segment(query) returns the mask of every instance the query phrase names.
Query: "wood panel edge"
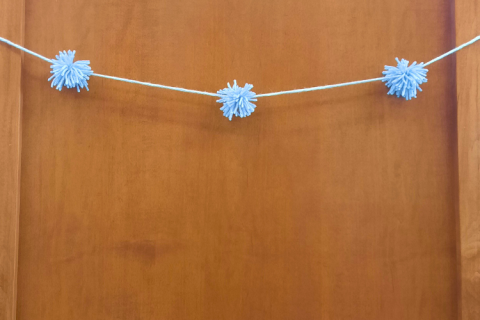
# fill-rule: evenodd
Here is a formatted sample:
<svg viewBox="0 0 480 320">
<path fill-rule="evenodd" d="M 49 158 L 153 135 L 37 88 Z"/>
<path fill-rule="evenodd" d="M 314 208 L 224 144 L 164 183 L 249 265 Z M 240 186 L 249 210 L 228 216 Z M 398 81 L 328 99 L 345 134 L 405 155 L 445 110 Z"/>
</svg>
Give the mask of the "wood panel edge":
<svg viewBox="0 0 480 320">
<path fill-rule="evenodd" d="M 479 77 L 480 67 L 480 47 L 478 43 L 458 53 L 456 67 L 457 97 L 458 159 L 458 172 L 459 176 L 458 183 L 458 229 L 459 233 L 458 240 L 459 275 L 459 318 L 463 320 L 480 320 L 480 96 L 479 91 L 480 81 Z M 460 1 L 456 0 L 455 5 L 455 17 L 456 39 L 457 45 L 480 34 L 480 23 L 477 23 L 480 12 L 480 0 L 468 0 Z"/>
<path fill-rule="evenodd" d="M 0 76 L 0 94 L 2 98 L 0 102 L 0 281 L 0 319 L 9 320 L 16 320 L 18 254 L 18 245 L 20 202 L 20 193 L 22 106 L 22 92 L 21 79 L 23 54 L 16 50 L 2 44 L 0 48 L 0 64 L 2 72 Z M 25 25 L 24 19 L 25 13 L 25 5 L 24 0 L 16 1 L 0 0 L 0 34 L 16 43 L 23 44 Z"/>
</svg>

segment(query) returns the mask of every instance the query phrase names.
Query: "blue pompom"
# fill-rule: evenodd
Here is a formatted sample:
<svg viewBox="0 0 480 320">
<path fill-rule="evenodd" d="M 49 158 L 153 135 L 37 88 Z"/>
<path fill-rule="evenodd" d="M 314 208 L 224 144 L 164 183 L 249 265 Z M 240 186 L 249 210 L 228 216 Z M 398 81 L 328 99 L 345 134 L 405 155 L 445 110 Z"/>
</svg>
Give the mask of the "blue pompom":
<svg viewBox="0 0 480 320">
<path fill-rule="evenodd" d="M 89 65 L 90 61 L 86 60 L 73 62 L 75 54 L 76 53 L 69 50 L 68 52 L 64 51 L 59 53 L 56 57 L 56 60 L 52 58 L 51 72 L 53 75 L 47 80 L 49 81 L 53 79 L 51 86 L 61 91 L 62 87 L 72 88 L 76 87 L 78 92 L 80 92 L 80 88 L 86 88 L 88 92 L 88 85 L 87 81 L 93 73 Z"/>
<path fill-rule="evenodd" d="M 389 66 L 385 66 L 386 71 L 383 70 L 384 78 L 381 82 L 386 82 L 386 86 L 390 88 L 388 94 L 391 95 L 395 94 L 399 97 L 403 97 L 409 101 L 412 97 L 416 98 L 417 89 L 421 92 L 420 84 L 427 82 L 426 75 L 428 71 L 427 69 L 423 68 L 424 63 L 418 63 L 414 62 L 412 65 L 408 66 L 409 61 L 403 59 L 400 61 L 396 58 L 398 64 L 397 67 Z"/>
<path fill-rule="evenodd" d="M 219 109 L 223 111 L 224 116 L 228 118 L 231 122 L 233 115 L 239 117 L 244 117 L 248 116 L 253 112 L 256 106 L 250 101 L 256 101 L 254 92 L 250 91 L 254 86 L 250 84 L 245 84 L 245 87 L 239 87 L 234 79 L 234 83 L 233 88 L 228 82 L 228 88 L 223 89 L 216 92 L 222 97 L 217 102 L 223 103 L 223 107 Z"/>
</svg>

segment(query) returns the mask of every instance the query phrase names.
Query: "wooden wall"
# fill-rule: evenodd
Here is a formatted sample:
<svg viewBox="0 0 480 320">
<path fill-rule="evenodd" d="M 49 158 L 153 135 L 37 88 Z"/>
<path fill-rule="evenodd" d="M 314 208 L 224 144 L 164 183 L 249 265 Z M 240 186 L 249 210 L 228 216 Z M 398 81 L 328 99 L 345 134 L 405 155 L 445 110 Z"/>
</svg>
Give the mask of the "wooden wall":
<svg viewBox="0 0 480 320">
<path fill-rule="evenodd" d="M 466 309 L 457 299 L 468 287 L 459 285 L 456 242 L 462 239 L 463 188 L 469 174 L 458 169 L 469 149 L 457 143 L 456 68 L 458 86 L 466 64 L 456 64 L 453 56 L 429 66 L 429 78 L 418 98 L 408 102 L 386 95 L 387 89 L 380 83 L 303 94 L 259 99 L 254 115 L 229 122 L 222 114 L 214 98 L 178 93 L 91 78 L 89 92 L 48 88 L 49 65 L 42 61 L 26 55 L 22 71 L 23 102 L 17 319 L 394 319 L 453 319 Z M 253 83 L 258 93 L 378 77 L 385 64 L 393 65 L 396 57 L 425 62 L 455 46 L 455 21 L 452 1 L 329 1 L 146 0 L 142 1 L 86 0 L 75 1 L 25 0 L 25 46 L 51 58 L 60 50 L 77 49 L 77 59 L 90 59 L 94 72 L 214 92 L 232 81 Z M 459 113 L 458 128 L 470 118 Z M 457 28 L 457 43 L 468 40 L 469 35 L 460 35 Z M 14 51 L 2 45 L 0 54 Z"/>
<path fill-rule="evenodd" d="M 17 51 L 2 44 L 0 48 L 0 319 L 9 320 L 15 319 L 16 301 L 16 286 L 18 243 L 18 229 L 20 189 L 19 183 L 20 173 L 21 129 L 21 65 L 22 55 Z M 23 1 L 0 0 L 0 35 L 18 43 L 23 44 L 24 10 Z"/>
<path fill-rule="evenodd" d="M 458 146 L 459 168 L 459 236 L 460 244 L 458 253 L 460 262 L 459 283 L 461 289 L 459 294 L 461 320 L 473 320 L 480 319 L 480 97 L 478 93 L 479 89 L 480 47 L 475 45 L 458 54 L 457 61 L 457 92 L 458 114 Z M 456 1 L 456 37 L 457 45 L 480 34 L 480 1 L 476 0 Z"/>
</svg>

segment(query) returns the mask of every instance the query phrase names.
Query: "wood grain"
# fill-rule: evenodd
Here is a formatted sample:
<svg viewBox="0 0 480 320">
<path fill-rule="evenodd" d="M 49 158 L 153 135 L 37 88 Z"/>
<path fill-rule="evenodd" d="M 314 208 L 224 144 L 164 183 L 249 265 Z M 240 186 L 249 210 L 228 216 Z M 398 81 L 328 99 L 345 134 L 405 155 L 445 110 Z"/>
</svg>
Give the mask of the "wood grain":
<svg viewBox="0 0 480 320">
<path fill-rule="evenodd" d="M 462 320 L 475 320 L 480 319 L 480 98 L 479 94 L 480 46 L 476 44 L 458 53 L 457 60 L 457 92 L 458 114 L 458 145 L 459 179 L 459 219 L 460 243 L 459 252 L 461 271 L 461 280 L 460 311 Z M 456 1 L 456 37 L 457 45 L 480 34 L 480 24 L 478 20 L 480 16 L 480 0 L 468 0 L 466 1 Z"/>
<path fill-rule="evenodd" d="M 0 320 L 14 320 L 16 307 L 16 286 L 18 242 L 18 230 L 20 187 L 20 160 L 21 126 L 21 62 L 22 56 L 20 52 L 0 43 L 0 184 Z M 23 1 L 0 0 L 0 35 L 21 44 L 23 40 L 23 28 L 24 6 Z"/>
<path fill-rule="evenodd" d="M 453 56 L 429 67 L 429 78 L 418 98 L 408 102 L 386 95 L 387 89 L 380 82 L 321 92 L 261 99 L 253 116 L 228 122 L 214 98 L 146 88 L 94 78 L 90 82 L 90 91 L 52 90 L 47 82 L 49 67 L 43 61 L 25 56 L 24 81 L 24 115 L 18 295 L 18 320 L 94 319 L 213 319 L 452 320 L 457 314 L 455 201 L 456 165 L 455 65 Z M 241 84 L 252 82 L 257 93 L 377 77 L 385 64 L 394 64 L 396 56 L 424 62 L 454 47 L 454 26 L 450 1 L 271 0 L 267 1 L 239 0 L 80 0 L 76 1 L 26 0 L 26 46 L 51 58 L 60 50 L 76 49 L 78 59 L 90 59 L 95 72 L 200 90 L 216 91 L 235 79 Z"/>
</svg>

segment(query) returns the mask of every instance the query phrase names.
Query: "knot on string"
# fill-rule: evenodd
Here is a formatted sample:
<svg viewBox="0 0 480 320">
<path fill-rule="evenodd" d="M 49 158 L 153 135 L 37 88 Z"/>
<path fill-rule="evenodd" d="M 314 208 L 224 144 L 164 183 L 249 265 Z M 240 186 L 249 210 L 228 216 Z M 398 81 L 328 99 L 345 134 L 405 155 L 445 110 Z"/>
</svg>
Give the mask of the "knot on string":
<svg viewBox="0 0 480 320">
<path fill-rule="evenodd" d="M 412 97 L 416 98 L 417 89 L 421 92 L 420 84 L 427 82 L 426 75 L 428 70 L 424 68 L 423 69 L 424 63 L 413 62 L 409 67 L 408 65 L 409 61 L 404 59 L 400 61 L 396 57 L 397 67 L 391 66 L 385 66 L 385 71 L 383 71 L 384 78 L 381 82 L 386 82 L 386 86 L 390 89 L 388 93 L 390 95 L 396 94 L 399 97 L 403 97 L 409 101 Z"/>
<path fill-rule="evenodd" d="M 59 53 L 56 58 L 51 60 L 52 64 L 51 66 L 53 75 L 48 79 L 48 81 L 52 80 L 51 87 L 55 86 L 57 90 L 61 91 L 63 87 L 72 88 L 76 88 L 79 93 L 81 88 L 85 88 L 89 91 L 87 81 L 93 73 L 89 65 L 91 61 L 85 60 L 73 62 L 75 54 L 76 53 L 69 50 L 68 52 L 64 51 Z"/>
<path fill-rule="evenodd" d="M 222 98 L 216 101 L 224 104 L 219 110 L 223 111 L 223 115 L 231 121 L 233 116 L 234 115 L 241 118 L 249 116 L 253 112 L 256 106 L 251 102 L 256 100 L 254 92 L 250 91 L 254 86 L 246 83 L 244 87 L 238 87 L 235 79 L 232 87 L 228 82 L 228 87 L 217 92 L 220 96 Z"/>
</svg>

